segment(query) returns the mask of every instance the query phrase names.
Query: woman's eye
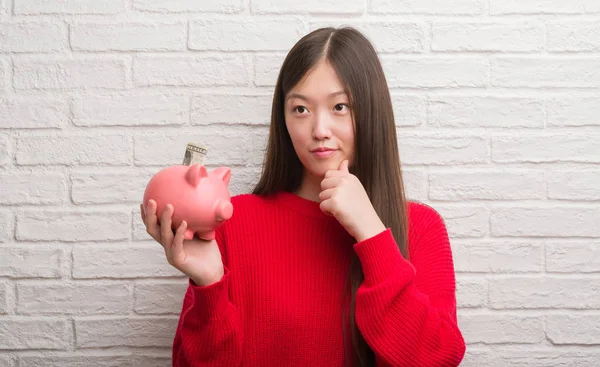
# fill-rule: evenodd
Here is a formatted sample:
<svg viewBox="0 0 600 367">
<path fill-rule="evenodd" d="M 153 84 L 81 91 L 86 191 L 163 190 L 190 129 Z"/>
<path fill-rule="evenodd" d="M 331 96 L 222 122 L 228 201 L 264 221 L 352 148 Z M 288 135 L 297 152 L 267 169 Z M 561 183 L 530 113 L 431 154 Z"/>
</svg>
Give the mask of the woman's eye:
<svg viewBox="0 0 600 367">
<path fill-rule="evenodd" d="M 349 107 L 345 104 L 341 103 L 339 105 L 338 103 L 335 107 L 336 110 L 338 111 L 342 111 L 342 109 L 338 109 L 339 106 L 345 106 L 347 108 Z"/>
<path fill-rule="evenodd" d="M 301 109 L 305 110 L 307 109 L 303 106 L 298 106 L 296 107 L 295 107 L 293 111 L 301 113 L 303 112 L 299 111 Z"/>
</svg>

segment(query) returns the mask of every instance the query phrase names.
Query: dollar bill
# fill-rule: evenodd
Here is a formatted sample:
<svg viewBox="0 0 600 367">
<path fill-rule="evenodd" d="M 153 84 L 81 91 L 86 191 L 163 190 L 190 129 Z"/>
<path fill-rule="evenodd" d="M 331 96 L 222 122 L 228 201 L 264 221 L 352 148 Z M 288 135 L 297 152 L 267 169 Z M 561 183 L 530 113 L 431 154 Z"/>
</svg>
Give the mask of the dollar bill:
<svg viewBox="0 0 600 367">
<path fill-rule="evenodd" d="M 204 158 L 208 152 L 206 147 L 192 142 L 188 142 L 182 164 L 188 166 L 195 164 L 203 164 Z"/>
</svg>

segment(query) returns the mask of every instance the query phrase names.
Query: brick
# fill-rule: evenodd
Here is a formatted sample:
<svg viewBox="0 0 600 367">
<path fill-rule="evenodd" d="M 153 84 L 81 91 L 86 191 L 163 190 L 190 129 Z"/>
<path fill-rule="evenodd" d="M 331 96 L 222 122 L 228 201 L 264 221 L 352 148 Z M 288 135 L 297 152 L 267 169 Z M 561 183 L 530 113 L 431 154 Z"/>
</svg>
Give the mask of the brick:
<svg viewBox="0 0 600 367">
<path fill-rule="evenodd" d="M 254 165 L 253 167 L 249 167 L 245 168 L 238 167 L 232 168 L 232 174 L 229 186 L 229 190 L 231 195 L 237 195 L 251 192 L 254 187 L 258 182 L 261 172 L 261 167 L 258 165 Z M 209 170 L 215 168 L 217 168 L 213 166 L 209 166 Z"/>
<path fill-rule="evenodd" d="M 10 247 L 0 247 L 0 259 L 4 259 L 0 263 L 0 276 L 14 278 L 59 278 L 61 275 L 61 267 L 64 257 L 63 250 L 54 248 L 25 246 L 19 247 L 12 246 Z"/>
<path fill-rule="evenodd" d="M 158 355 L 140 355 L 139 351 L 136 355 L 132 355 L 131 358 L 132 362 L 131 363 L 132 366 L 157 367 L 163 367 L 167 366 L 172 363 L 172 359 L 170 355 L 166 355 L 162 356 Z"/>
<path fill-rule="evenodd" d="M 378 52 L 422 52 L 426 45 L 425 34 L 426 24 L 421 22 L 394 21 L 372 20 L 345 20 L 334 21 L 311 21 L 309 25 L 311 31 L 323 27 L 339 27 L 348 25 L 358 29 L 371 41 Z"/>
<path fill-rule="evenodd" d="M 402 176 L 403 174 L 403 179 L 405 194 L 409 200 L 418 201 L 422 201 L 427 199 L 428 195 L 428 184 L 427 175 L 424 171 L 411 169 L 403 169 Z"/>
<path fill-rule="evenodd" d="M 3 341 L 0 345 L 0 350 L 50 349 L 66 349 L 70 344 L 70 334 L 71 324 L 59 319 L 29 318 L 22 318 L 0 318 L 0 339 Z"/>
<path fill-rule="evenodd" d="M 113 241 L 129 239 L 130 233 L 129 213 L 122 211 L 97 211 L 92 211 L 87 210 L 55 210 L 27 211 L 17 214 L 16 239 L 23 241 L 60 241 L 69 242 L 92 241 Z"/>
<path fill-rule="evenodd" d="M 469 243 L 463 242 L 453 243 L 452 247 L 454 258 L 455 268 L 457 272 L 473 273 L 538 273 L 542 271 L 543 265 L 543 245 L 539 244 L 524 242 L 496 242 L 485 241 L 481 242 Z"/>
<path fill-rule="evenodd" d="M 497 171 L 483 170 L 458 172 L 454 170 L 450 172 L 431 172 L 429 176 L 429 198 L 433 200 L 444 200 L 448 201 L 463 200 L 512 200 L 545 199 L 545 181 L 543 172 L 521 171 Z"/>
<path fill-rule="evenodd" d="M 435 127 L 457 127 L 461 128 L 478 127 L 507 128 L 543 128 L 546 119 L 543 101 L 531 98 L 505 97 L 434 95 L 429 97 L 427 106 L 428 118 L 428 125 Z"/>
<path fill-rule="evenodd" d="M 143 195 L 141 191 L 147 185 L 153 174 L 148 172 L 130 172 L 97 173 L 73 173 L 71 177 L 72 187 L 72 199 L 75 204 L 121 203 L 140 203 Z"/>
<path fill-rule="evenodd" d="M 464 339 L 472 343 L 497 344 L 538 344 L 545 340 L 544 325 L 544 320 L 543 316 L 524 316 L 510 313 L 474 314 L 459 314 L 459 323 Z"/>
<path fill-rule="evenodd" d="M 404 95 L 392 93 L 391 97 L 396 124 L 397 127 L 421 126 L 427 121 L 427 102 L 425 97 L 413 95 Z"/>
<path fill-rule="evenodd" d="M 185 57 L 173 56 L 169 57 L 139 56 L 134 59 L 133 66 L 134 81 L 136 86 L 185 86 L 206 87 L 229 86 L 246 86 L 250 81 L 249 66 L 250 60 L 248 56 L 236 54 L 222 54 L 217 56 L 201 56 Z"/>
<path fill-rule="evenodd" d="M 46 282 L 42 283 L 27 283 L 17 284 L 17 313 L 24 315 L 47 314 L 55 314 L 80 315 L 128 313 L 131 309 L 131 305 L 133 301 L 132 293 L 126 284 L 95 283 L 94 284 Z"/>
<path fill-rule="evenodd" d="M 491 149 L 492 161 L 498 163 L 548 163 L 565 162 L 588 163 L 600 163 L 600 137 L 593 134 L 589 134 L 585 135 L 564 133 L 560 134 L 538 134 L 520 133 L 519 135 L 501 136 L 492 137 L 491 144 Z"/>
<path fill-rule="evenodd" d="M 432 41 L 431 48 L 435 51 L 490 51 L 523 52 L 539 51 L 544 40 L 544 36 L 542 24 L 533 22 L 514 22 L 508 23 L 504 22 L 500 23 L 488 22 L 434 22 L 432 26 Z"/>
<path fill-rule="evenodd" d="M 0 100 L 0 120 L 3 124 L 0 128 L 23 129 L 52 128 L 62 128 L 69 120 L 69 106 L 66 100 L 61 98 L 47 97 L 31 97 L 11 97 L 10 99 Z"/>
<path fill-rule="evenodd" d="M 486 163 L 489 156 L 486 139 L 480 136 L 456 135 L 429 133 L 427 134 L 405 134 L 399 135 L 398 140 L 401 160 L 403 164 L 414 165 L 456 165 L 482 163 Z"/>
<path fill-rule="evenodd" d="M 64 25 L 53 23 L 31 22 L 0 22 L 0 52 L 30 52 L 41 53 L 61 51 L 67 49 L 67 31 Z"/>
<path fill-rule="evenodd" d="M 457 306 L 460 308 L 483 307 L 487 306 L 488 302 L 488 285 L 486 279 L 472 279 L 457 277 L 456 292 Z"/>
<path fill-rule="evenodd" d="M 40 173 L 0 173 L 0 181 L 3 185 L 0 189 L 0 204 L 40 204 L 59 203 L 63 202 L 67 191 L 67 186 L 63 179 L 62 174 L 38 172 Z"/>
<path fill-rule="evenodd" d="M 538 207 L 519 207 L 493 208 L 491 214 L 491 223 L 492 235 L 505 237 L 516 236 L 541 237 L 600 237 L 600 210 L 599 206 L 586 208 L 567 206 Z"/>
<path fill-rule="evenodd" d="M 525 350 L 517 350 L 509 346 L 508 348 L 501 348 L 494 346 L 493 350 L 476 350 L 470 347 L 465 356 L 465 367 L 488 366 L 534 367 L 563 366 L 594 367 L 600 359 L 600 352 L 582 348 L 572 351 L 557 348 L 547 349 L 538 349 L 533 347 L 529 347 Z"/>
<path fill-rule="evenodd" d="M 102 318 L 94 318 L 79 318 L 75 320 L 75 329 L 76 333 L 77 347 L 81 348 L 100 347 L 120 347 L 124 346 L 137 347 L 166 347 L 172 344 L 174 334 L 177 324 L 177 317 L 155 317 L 133 318 L 122 317 Z"/>
<path fill-rule="evenodd" d="M 548 276 L 543 278 L 521 277 L 515 277 L 496 279 L 490 279 L 490 307 L 496 309 L 533 309 L 546 308 L 595 309 L 600 308 L 600 283 L 598 279 L 586 278 L 563 278 L 556 276 Z"/>
<path fill-rule="evenodd" d="M 575 97 L 569 96 L 558 96 L 549 99 L 546 104 L 548 121 L 547 123 L 549 127 L 590 126 L 600 126 L 600 119 L 597 118 L 600 114 L 600 97 L 591 97 L 579 96 Z"/>
<path fill-rule="evenodd" d="M 7 367 L 11 367 L 16 366 L 13 364 L 13 360 L 10 355 L 5 355 L 7 356 L 0 355 L 0 366 Z M 0 0 L 0 15 L 1 13 L 2 5 L 2 1 Z"/>
<path fill-rule="evenodd" d="M 261 87 L 266 86 L 271 87 L 275 86 L 278 75 L 281 67 L 285 58 L 285 55 L 256 55 L 254 63 L 254 81 L 255 85 Z"/>
<path fill-rule="evenodd" d="M 38 89 L 57 90 L 89 88 L 98 89 L 123 89 L 126 84 L 126 75 L 128 67 L 124 59 L 111 57 L 104 57 L 80 59 L 76 60 L 52 57 L 42 59 L 29 57 L 14 59 L 14 88 L 19 89 Z"/>
<path fill-rule="evenodd" d="M 91 354 L 87 353 L 78 355 L 78 352 L 74 352 L 69 355 L 58 355 L 32 356 L 22 355 L 17 358 L 21 366 L 36 367 L 82 367 L 86 366 L 105 367 L 140 366 L 147 367 L 163 367 L 168 365 L 171 360 L 169 356 L 149 356 L 139 355 L 140 351 L 136 351 L 134 355 L 130 354 L 124 355 L 116 355 L 110 352 L 112 354 Z"/>
<path fill-rule="evenodd" d="M 375 14 L 443 14 L 468 15 L 483 14 L 485 4 L 483 0 L 453 0 L 441 2 L 434 0 L 374 0 L 369 1 L 368 12 Z"/>
<path fill-rule="evenodd" d="M 109 247 L 105 246 L 97 247 L 89 246 L 76 247 L 73 251 L 73 278 L 82 279 L 107 278 L 130 278 L 153 277 L 162 277 L 185 276 L 180 271 L 173 267 L 168 263 L 163 249 L 160 244 L 155 242 L 150 246 L 136 246 L 132 245 L 115 247 Z"/>
<path fill-rule="evenodd" d="M 193 50 L 243 51 L 286 51 L 305 34 L 305 26 L 300 20 L 290 19 L 279 20 L 275 19 L 265 19 L 253 17 L 240 19 L 209 19 L 190 21 L 188 47 Z"/>
<path fill-rule="evenodd" d="M 60 1 L 32 0 L 14 0 L 14 14 L 21 15 L 54 14 L 85 14 L 104 15 L 125 13 L 125 5 L 123 1 L 117 0 L 107 0 L 103 1 L 91 0 L 64 0 Z"/>
<path fill-rule="evenodd" d="M 448 232 L 450 237 L 461 237 L 472 238 L 483 237 L 489 234 L 489 212 L 485 207 L 465 205 L 459 207 L 436 205 L 436 207 L 444 219 Z"/>
<path fill-rule="evenodd" d="M 154 239 L 147 233 L 146 228 L 141 218 L 141 215 L 139 207 L 132 211 L 133 230 L 133 239 L 139 241 L 154 241 Z"/>
<path fill-rule="evenodd" d="M 9 136 L 0 136 L 0 166 L 7 165 L 11 163 L 12 163 L 13 158 L 12 147 L 12 142 Z M 1 76 L 1 71 L 0 73 L 0 78 Z"/>
<path fill-rule="evenodd" d="M 546 256 L 546 271 L 552 273 L 600 273 L 600 256 L 597 243 L 593 242 L 577 243 L 564 243 L 550 243 L 546 245 L 545 258 Z"/>
<path fill-rule="evenodd" d="M 245 95 L 226 93 L 228 94 L 217 94 L 197 95 L 192 98 L 191 105 L 191 123 L 194 125 L 205 125 L 215 123 L 235 124 L 239 123 L 257 125 L 269 125 L 272 100 L 272 96 L 268 95 Z"/>
<path fill-rule="evenodd" d="M 478 57 L 450 57 L 446 56 L 428 57 L 417 56 L 413 57 L 381 56 L 381 62 L 390 88 L 438 88 L 461 87 L 482 87 L 486 85 L 488 77 L 488 60 Z"/>
<path fill-rule="evenodd" d="M 181 164 L 187 142 L 192 141 L 206 146 L 208 150 L 205 162 L 214 165 L 237 165 L 252 164 L 259 165 L 262 161 L 263 153 L 266 143 L 268 128 L 264 127 L 257 129 L 239 126 L 224 127 L 220 126 L 208 126 L 200 131 L 197 129 L 188 133 L 180 131 L 176 134 L 169 133 L 153 134 L 142 134 L 135 136 L 134 147 L 136 165 L 162 165 Z M 162 154 L 156 155 L 157 150 Z"/>
<path fill-rule="evenodd" d="M 577 58 L 569 57 L 548 57 L 540 56 L 530 57 L 508 56 L 501 56 L 491 60 L 491 84 L 496 87 L 555 88 L 600 88 L 600 58 L 594 57 Z"/>
<path fill-rule="evenodd" d="M 32 367 L 81 367 L 86 366 L 109 367 L 134 366 L 131 363 L 132 356 L 112 355 L 90 355 L 86 353 L 85 355 L 73 355 L 78 352 L 73 352 L 72 355 L 51 356 L 47 355 L 43 356 L 29 356 L 25 355 L 17 357 L 20 365 Z"/>
<path fill-rule="evenodd" d="M 548 194 L 548 198 L 553 199 L 578 200 L 584 200 L 589 201 L 600 200 L 600 185 L 597 184 L 600 182 L 600 171 L 560 171 L 547 175 Z"/>
<path fill-rule="evenodd" d="M 253 0 L 251 3 L 251 9 L 253 14 L 323 14 L 363 14 L 365 7 L 365 2 L 358 0 L 334 0 L 327 2 L 316 0 L 309 0 L 302 2 L 292 2 L 284 0 Z"/>
<path fill-rule="evenodd" d="M 0 243 L 4 243 L 13 238 L 13 230 L 14 226 L 13 221 L 13 214 L 7 211 L 5 212 L 0 212 Z"/>
<path fill-rule="evenodd" d="M 490 15 L 517 14 L 576 14 L 595 13 L 600 12 L 600 4 L 595 0 L 577 0 L 566 2 L 559 0 L 490 0 Z"/>
<path fill-rule="evenodd" d="M 127 165 L 131 163 L 132 152 L 131 137 L 121 135 L 98 133 L 94 135 L 70 135 L 26 136 L 17 139 L 16 163 L 20 165 L 92 165 L 96 164 L 117 166 Z"/>
<path fill-rule="evenodd" d="M 593 345 L 600 345 L 600 314 L 596 313 L 592 314 L 552 314 L 547 316 L 546 331 L 549 340 L 555 345 L 568 344 Z"/>
<path fill-rule="evenodd" d="M 188 285 L 187 281 L 181 281 L 178 283 L 163 283 L 141 284 L 136 284 L 135 289 L 135 300 L 134 309 L 137 314 L 180 314 L 182 303 Z"/>
<path fill-rule="evenodd" d="M 0 59 L 0 91 L 1 93 L 4 88 L 5 84 L 8 85 L 8 82 L 5 77 L 7 73 L 7 69 L 9 69 L 5 65 L 2 59 Z"/>
<path fill-rule="evenodd" d="M 78 126 L 145 126 L 177 126 L 188 122 L 190 107 L 189 97 L 177 95 L 162 94 L 90 96 L 79 97 L 73 101 L 73 123 Z"/>
<path fill-rule="evenodd" d="M 166 12 L 170 13 L 189 12 L 214 13 L 222 13 L 226 14 L 239 13 L 244 9 L 244 4 L 243 0 L 216 0 L 206 1 L 184 0 L 174 0 L 166 2 L 162 0 L 133 0 L 133 7 L 139 11 L 156 12 Z"/>
<path fill-rule="evenodd" d="M 181 22 L 162 23 L 140 22 L 121 22 L 117 23 L 80 23 L 71 25 L 70 39 L 72 50 L 95 51 L 185 51 L 187 41 L 187 23 Z"/>
<path fill-rule="evenodd" d="M 8 282 L 4 281 L 0 281 L 0 315 L 6 314 L 10 311 L 9 310 L 8 298 L 11 292 L 10 286 Z M 0 358 L 0 362 L 2 361 Z"/>
<path fill-rule="evenodd" d="M 564 22 L 565 21 L 558 22 L 552 21 L 548 23 L 547 48 L 550 51 L 576 51 L 595 52 L 600 51 L 600 26 L 597 21 L 582 21 L 580 20 L 576 22 L 572 21 Z"/>
</svg>

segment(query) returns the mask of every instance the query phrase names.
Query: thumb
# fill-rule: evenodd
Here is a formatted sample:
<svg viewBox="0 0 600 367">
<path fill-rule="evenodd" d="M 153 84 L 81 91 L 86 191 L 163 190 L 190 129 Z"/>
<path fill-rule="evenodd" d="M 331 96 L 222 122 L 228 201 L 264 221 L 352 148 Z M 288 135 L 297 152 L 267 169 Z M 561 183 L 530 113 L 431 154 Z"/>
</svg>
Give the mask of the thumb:
<svg viewBox="0 0 600 367">
<path fill-rule="evenodd" d="M 349 163 L 347 159 L 345 159 L 340 163 L 339 170 L 345 173 L 349 173 L 349 168 L 348 170 Z"/>
</svg>

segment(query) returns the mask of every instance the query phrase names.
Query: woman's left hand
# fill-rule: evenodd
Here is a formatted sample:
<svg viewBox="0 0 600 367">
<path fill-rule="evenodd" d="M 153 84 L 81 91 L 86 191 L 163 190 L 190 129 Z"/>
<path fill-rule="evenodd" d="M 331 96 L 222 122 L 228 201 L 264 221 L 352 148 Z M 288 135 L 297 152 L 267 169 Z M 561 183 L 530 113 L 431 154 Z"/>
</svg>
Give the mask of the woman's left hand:
<svg viewBox="0 0 600 367">
<path fill-rule="evenodd" d="M 335 217 L 351 236 L 352 236 L 359 242 L 374 236 L 380 233 L 386 229 L 376 212 L 363 186 L 358 178 L 349 172 L 348 168 L 349 160 L 343 160 L 340 165 L 338 170 L 331 170 L 327 171 L 321 185 L 321 192 L 318 197 L 321 200 L 320 207 L 322 211 Z"/>
</svg>

